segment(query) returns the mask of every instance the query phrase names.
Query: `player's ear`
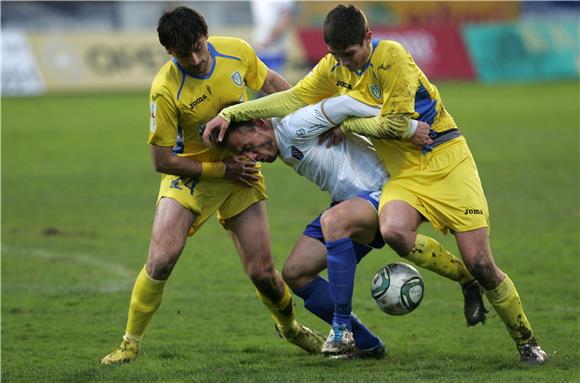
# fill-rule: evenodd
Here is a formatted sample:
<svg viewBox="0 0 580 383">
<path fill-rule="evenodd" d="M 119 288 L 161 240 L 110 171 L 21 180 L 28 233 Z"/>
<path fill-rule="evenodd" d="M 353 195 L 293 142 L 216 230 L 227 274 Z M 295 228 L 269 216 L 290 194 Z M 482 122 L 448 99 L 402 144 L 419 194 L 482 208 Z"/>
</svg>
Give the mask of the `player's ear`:
<svg viewBox="0 0 580 383">
<path fill-rule="evenodd" d="M 372 31 L 368 30 L 365 34 L 364 39 L 364 41 L 363 39 L 365 45 L 370 45 L 370 44 L 372 40 Z"/>
</svg>

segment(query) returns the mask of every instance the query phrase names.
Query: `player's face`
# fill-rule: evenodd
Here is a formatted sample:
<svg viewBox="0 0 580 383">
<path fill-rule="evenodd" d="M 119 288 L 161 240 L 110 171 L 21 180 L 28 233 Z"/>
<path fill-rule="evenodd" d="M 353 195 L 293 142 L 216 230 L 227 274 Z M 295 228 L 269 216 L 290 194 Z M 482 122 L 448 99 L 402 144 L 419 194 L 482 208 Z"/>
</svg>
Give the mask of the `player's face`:
<svg viewBox="0 0 580 383">
<path fill-rule="evenodd" d="M 273 134 L 273 130 L 269 130 L 269 131 L 258 128 L 253 130 L 245 129 L 241 129 L 231 133 L 228 140 L 228 148 L 235 153 L 244 154 L 251 159 L 255 161 L 266 162 L 274 162 L 279 154 L 279 151 Z"/>
<path fill-rule="evenodd" d="M 327 46 L 329 51 L 340 64 L 348 69 L 348 70 L 353 71 L 360 69 L 368 62 L 371 52 L 371 47 L 372 35 L 369 30 L 365 35 L 362 44 L 355 44 L 344 49 L 335 49 L 330 46 Z"/>
<path fill-rule="evenodd" d="M 180 51 L 170 50 L 169 53 L 174 56 L 181 66 L 188 74 L 196 76 L 208 74 L 211 68 L 212 63 L 212 59 L 208 49 L 207 37 L 202 37 L 195 43 L 190 51 Z"/>
</svg>

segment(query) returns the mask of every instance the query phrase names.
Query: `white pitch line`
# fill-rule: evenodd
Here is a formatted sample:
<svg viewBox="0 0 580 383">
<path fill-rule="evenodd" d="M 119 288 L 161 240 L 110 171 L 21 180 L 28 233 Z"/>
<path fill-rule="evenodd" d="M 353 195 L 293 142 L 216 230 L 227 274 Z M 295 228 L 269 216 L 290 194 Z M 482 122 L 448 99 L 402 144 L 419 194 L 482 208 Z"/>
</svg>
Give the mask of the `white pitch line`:
<svg viewBox="0 0 580 383">
<path fill-rule="evenodd" d="M 108 272 L 120 277 L 126 278 L 135 276 L 135 271 L 131 271 L 129 270 L 121 264 L 103 260 L 95 256 L 81 253 L 71 253 L 57 252 L 45 249 L 21 247 L 20 246 L 2 245 L 2 256 L 10 256 L 11 254 L 29 256 L 47 259 L 66 259 L 75 261 L 82 264 L 96 266 Z"/>
<path fill-rule="evenodd" d="M 103 260 L 95 256 L 81 253 L 71 253 L 57 252 L 45 249 L 23 247 L 7 245 L 2 245 L 2 256 L 26 256 L 52 260 L 71 260 L 86 265 L 99 267 L 109 273 L 116 280 L 113 282 L 106 282 L 98 286 L 94 286 L 88 289 L 102 293 L 114 293 L 127 290 L 130 286 L 136 276 L 136 270 L 130 271 L 121 264 Z M 76 289 L 80 291 L 87 289 L 87 286 L 45 286 L 38 289 L 44 291 L 48 290 L 55 292 L 72 290 Z M 17 284 L 3 283 L 3 289 L 9 289 L 19 286 Z M 33 285 L 27 287 L 30 288 L 34 289 Z"/>
</svg>

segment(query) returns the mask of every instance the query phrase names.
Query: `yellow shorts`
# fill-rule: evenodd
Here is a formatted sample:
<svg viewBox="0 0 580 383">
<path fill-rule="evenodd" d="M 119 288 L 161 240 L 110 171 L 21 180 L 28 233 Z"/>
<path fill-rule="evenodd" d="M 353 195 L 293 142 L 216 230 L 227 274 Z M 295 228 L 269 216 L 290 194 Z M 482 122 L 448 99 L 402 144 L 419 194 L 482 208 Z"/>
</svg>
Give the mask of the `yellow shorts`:
<svg viewBox="0 0 580 383">
<path fill-rule="evenodd" d="M 422 154 L 418 149 L 416 153 L 404 153 L 409 157 L 405 167 L 397 176 L 392 178 L 384 185 L 379 206 L 379 212 L 385 204 L 394 200 L 401 200 L 411 205 L 425 217 L 437 229 L 445 233 L 449 230 L 456 232 L 463 232 L 489 226 L 489 214 L 488 207 L 476 166 L 471 153 L 464 139 L 460 138 L 441 145 L 426 155 Z"/>
<path fill-rule="evenodd" d="M 252 188 L 237 182 L 221 178 L 199 179 L 162 174 L 158 201 L 162 198 L 170 198 L 177 201 L 186 208 L 192 211 L 197 217 L 189 231 L 191 237 L 216 211 L 219 222 L 225 226 L 225 221 L 239 214 L 255 203 L 266 199 L 264 176 L 259 175 L 260 179 Z"/>
</svg>

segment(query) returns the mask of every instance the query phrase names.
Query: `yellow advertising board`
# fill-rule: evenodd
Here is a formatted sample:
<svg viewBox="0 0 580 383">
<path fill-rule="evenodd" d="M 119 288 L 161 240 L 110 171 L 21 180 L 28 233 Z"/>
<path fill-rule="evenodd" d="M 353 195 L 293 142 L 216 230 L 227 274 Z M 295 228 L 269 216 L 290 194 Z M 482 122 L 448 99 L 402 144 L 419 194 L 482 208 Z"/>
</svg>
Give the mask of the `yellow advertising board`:
<svg viewBox="0 0 580 383">
<path fill-rule="evenodd" d="M 170 57 L 159 43 L 156 33 L 100 33 L 39 34 L 28 33 L 29 43 L 48 91 L 124 89 L 148 89 L 153 78 L 158 70 Z"/>
</svg>

